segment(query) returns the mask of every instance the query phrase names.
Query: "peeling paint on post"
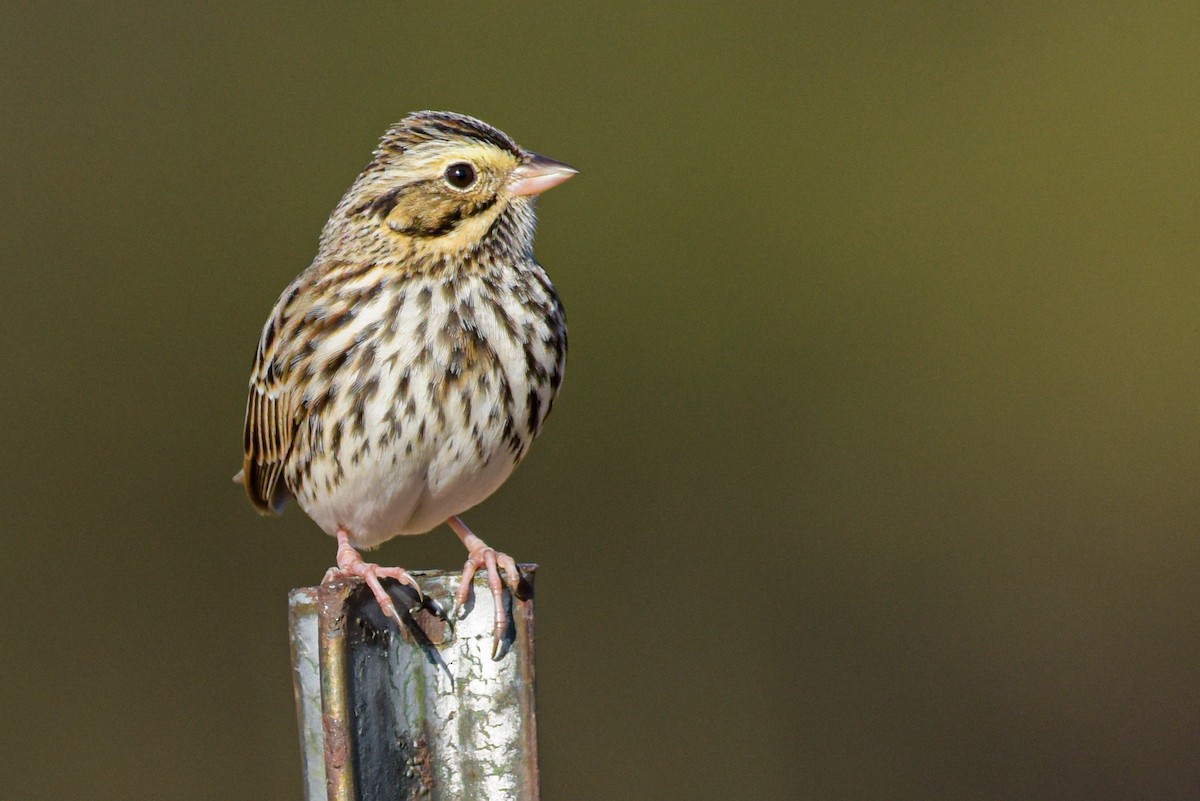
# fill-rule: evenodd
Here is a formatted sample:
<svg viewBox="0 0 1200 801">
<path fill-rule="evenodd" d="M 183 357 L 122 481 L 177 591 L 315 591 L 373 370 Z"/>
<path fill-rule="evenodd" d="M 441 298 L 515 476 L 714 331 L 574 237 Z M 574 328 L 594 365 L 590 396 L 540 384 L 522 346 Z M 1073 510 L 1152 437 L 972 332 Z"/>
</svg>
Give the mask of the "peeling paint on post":
<svg viewBox="0 0 1200 801">
<path fill-rule="evenodd" d="M 294 589 L 289 596 L 289 617 L 294 689 L 297 719 L 299 723 L 301 754 L 306 799 L 319 799 L 325 796 L 325 769 L 323 747 L 318 625 L 317 614 L 317 599 L 315 589 Z"/>
<path fill-rule="evenodd" d="M 477 578 L 466 618 L 450 629 L 428 602 L 422 607 L 407 587 L 392 583 L 387 587 L 401 610 L 409 610 L 407 625 L 400 631 L 395 622 L 384 618 L 371 594 L 356 580 L 291 591 L 289 602 L 295 688 L 307 801 L 535 801 L 539 798 L 534 690 L 532 581 L 536 565 L 522 565 L 528 590 L 521 599 L 504 592 L 510 623 L 499 662 L 491 660 L 493 604 L 482 575 Z M 447 610 L 459 574 L 436 571 L 411 571 L 433 604 Z"/>
</svg>

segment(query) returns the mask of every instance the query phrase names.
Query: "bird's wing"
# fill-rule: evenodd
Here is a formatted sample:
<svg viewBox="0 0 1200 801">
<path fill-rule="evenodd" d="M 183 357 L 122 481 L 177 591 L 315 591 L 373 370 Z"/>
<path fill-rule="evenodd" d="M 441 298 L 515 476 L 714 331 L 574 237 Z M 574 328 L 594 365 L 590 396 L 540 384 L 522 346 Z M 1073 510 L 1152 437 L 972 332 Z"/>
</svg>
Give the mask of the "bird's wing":
<svg viewBox="0 0 1200 801">
<path fill-rule="evenodd" d="M 263 330 L 258 346 L 250 379 L 244 433 L 244 456 L 243 471 L 234 479 L 243 482 L 252 504 L 263 513 L 279 513 L 293 496 L 284 479 L 284 472 L 299 423 L 297 393 L 289 380 L 290 366 L 289 337 L 284 334 L 299 287 L 299 279 L 281 296 Z"/>
</svg>

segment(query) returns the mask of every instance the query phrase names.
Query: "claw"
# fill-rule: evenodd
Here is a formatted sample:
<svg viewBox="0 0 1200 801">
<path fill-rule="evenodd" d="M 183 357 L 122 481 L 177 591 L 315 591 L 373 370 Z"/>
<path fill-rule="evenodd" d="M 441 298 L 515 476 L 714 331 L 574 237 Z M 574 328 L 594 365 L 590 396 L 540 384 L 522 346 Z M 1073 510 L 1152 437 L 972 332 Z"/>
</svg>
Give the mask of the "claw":
<svg viewBox="0 0 1200 801">
<path fill-rule="evenodd" d="M 365 562 L 349 542 L 349 533 L 344 529 L 340 529 L 337 533 L 338 548 L 337 553 L 337 567 L 327 572 L 323 582 L 328 581 L 339 574 L 358 576 L 367 584 L 384 614 L 394 620 L 398 626 L 403 627 L 404 622 L 392 599 L 383 588 L 379 577 L 391 578 L 409 586 L 415 590 L 420 603 L 416 609 L 424 605 L 426 598 L 419 585 L 408 572 L 398 567 L 381 567 L 375 564 Z"/>
<path fill-rule="evenodd" d="M 379 577 L 392 578 L 399 582 L 408 586 L 415 591 L 419 604 L 417 608 L 424 606 L 427 601 L 427 597 L 422 590 L 417 582 L 406 570 L 396 567 L 376 567 L 376 572 Z"/>
<path fill-rule="evenodd" d="M 385 601 L 379 601 L 380 606 L 385 615 L 396 621 L 398 625 L 403 625 L 400 615 L 393 602 L 389 599 Z"/>
<path fill-rule="evenodd" d="M 475 574 L 482 568 L 486 573 L 488 587 L 493 600 L 494 615 L 492 659 L 497 662 L 502 656 L 502 646 L 508 623 L 503 594 L 506 585 L 515 598 L 520 596 L 521 573 L 514 560 L 506 554 L 498 552 L 487 545 L 469 530 L 459 518 L 455 517 L 447 521 L 468 549 L 468 555 L 454 600 L 454 612 L 460 613 L 471 593 Z M 505 573 L 502 580 L 501 569 Z"/>
<path fill-rule="evenodd" d="M 523 574 L 514 559 L 506 554 L 497 552 L 497 560 L 503 571 L 503 579 L 513 596 L 519 598 L 523 596 L 522 583 L 524 578 Z"/>
</svg>

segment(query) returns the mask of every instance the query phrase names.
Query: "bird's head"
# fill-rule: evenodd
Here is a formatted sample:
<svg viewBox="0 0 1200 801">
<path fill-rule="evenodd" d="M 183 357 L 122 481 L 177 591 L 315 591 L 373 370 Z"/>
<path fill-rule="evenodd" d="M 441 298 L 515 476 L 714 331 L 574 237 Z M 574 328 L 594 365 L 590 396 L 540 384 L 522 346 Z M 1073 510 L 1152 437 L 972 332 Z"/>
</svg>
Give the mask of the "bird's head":
<svg viewBox="0 0 1200 801">
<path fill-rule="evenodd" d="M 385 133 L 369 166 L 362 172 L 337 208 L 322 236 L 322 249 L 327 252 L 352 248 L 362 256 L 443 259 L 491 245 L 526 252 L 531 249 L 534 225 L 533 200 L 536 195 L 568 179 L 577 172 L 567 165 L 521 149 L 509 136 L 477 119 L 449 112 L 422 111 L 410 115 Z"/>
</svg>

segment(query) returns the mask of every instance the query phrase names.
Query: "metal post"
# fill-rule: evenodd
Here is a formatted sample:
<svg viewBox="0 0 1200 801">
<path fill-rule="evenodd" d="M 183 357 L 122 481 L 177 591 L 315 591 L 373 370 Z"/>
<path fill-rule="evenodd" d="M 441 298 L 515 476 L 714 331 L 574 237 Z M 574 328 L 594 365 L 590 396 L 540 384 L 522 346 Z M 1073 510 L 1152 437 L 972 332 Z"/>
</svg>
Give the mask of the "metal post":
<svg viewBox="0 0 1200 801">
<path fill-rule="evenodd" d="M 404 628 L 383 616 L 370 593 L 357 580 L 293 590 L 289 597 L 294 682 L 307 801 L 535 801 L 539 798 L 534 697 L 533 565 L 522 565 L 527 591 L 519 598 L 503 593 L 510 623 L 499 662 L 491 660 L 493 604 L 482 575 L 477 577 L 468 614 L 451 629 L 435 610 L 448 608 L 459 574 L 439 571 L 411 571 L 431 601 L 422 606 L 408 588 L 393 582 L 388 588 L 400 609 L 410 611 Z"/>
</svg>

